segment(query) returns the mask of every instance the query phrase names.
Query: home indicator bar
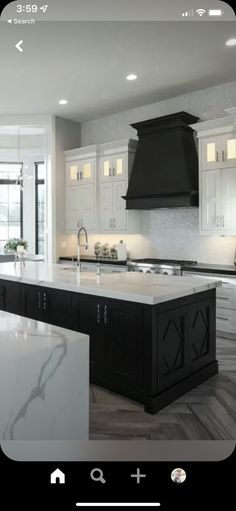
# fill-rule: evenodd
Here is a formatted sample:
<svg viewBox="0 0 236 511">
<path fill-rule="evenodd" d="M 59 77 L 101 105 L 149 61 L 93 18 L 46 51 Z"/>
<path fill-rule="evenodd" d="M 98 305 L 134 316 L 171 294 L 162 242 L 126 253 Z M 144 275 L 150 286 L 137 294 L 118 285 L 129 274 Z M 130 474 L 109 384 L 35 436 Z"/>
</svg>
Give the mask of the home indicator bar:
<svg viewBox="0 0 236 511">
<path fill-rule="evenodd" d="M 152 503 L 142 503 L 144 502 L 134 503 L 130 502 L 128 503 L 126 502 L 122 503 L 112 502 L 100 503 L 102 502 L 96 503 L 79 503 L 80 502 L 76 503 L 77 508 L 78 507 L 158 507 L 162 505 L 158 502 Z"/>
</svg>

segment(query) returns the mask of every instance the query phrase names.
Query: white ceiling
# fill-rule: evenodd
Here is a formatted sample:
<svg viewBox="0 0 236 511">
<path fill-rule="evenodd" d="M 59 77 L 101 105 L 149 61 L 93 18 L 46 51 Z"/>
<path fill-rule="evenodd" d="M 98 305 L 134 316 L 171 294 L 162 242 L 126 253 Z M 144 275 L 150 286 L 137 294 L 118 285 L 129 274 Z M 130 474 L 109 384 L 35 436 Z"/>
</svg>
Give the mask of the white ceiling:
<svg viewBox="0 0 236 511">
<path fill-rule="evenodd" d="M 236 47 L 227 48 L 224 42 L 231 37 L 236 37 L 236 23 L 232 21 L 208 22 L 186 21 L 176 22 L 40 22 L 36 25 L 22 26 L 14 26 L 7 23 L 1 23 L 0 38 L 0 111 L 1 115 L 16 114 L 55 114 L 82 122 L 184 93 L 215 85 L 236 79 Z M 127 82 L 125 76 L 130 73 L 136 73 L 139 77 L 136 82 Z M 24 52 L 20 53 L 14 46 L 20 39 L 24 40 Z M 58 100 L 62 98 L 67 98 L 69 102 L 67 106 L 58 106 Z"/>
</svg>

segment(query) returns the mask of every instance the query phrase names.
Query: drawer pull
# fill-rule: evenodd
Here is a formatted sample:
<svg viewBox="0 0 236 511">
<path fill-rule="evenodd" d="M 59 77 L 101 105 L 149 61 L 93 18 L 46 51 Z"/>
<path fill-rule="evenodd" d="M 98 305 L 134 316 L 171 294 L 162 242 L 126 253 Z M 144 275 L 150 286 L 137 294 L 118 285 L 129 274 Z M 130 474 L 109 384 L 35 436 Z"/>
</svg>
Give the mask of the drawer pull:
<svg viewBox="0 0 236 511">
<path fill-rule="evenodd" d="M 224 321 L 230 321 L 230 319 L 228 318 L 216 316 L 216 319 Z"/>
<path fill-rule="evenodd" d="M 99 325 L 100 321 L 100 306 L 98 303 L 97 308 L 97 322 Z"/>
<path fill-rule="evenodd" d="M 105 304 L 104 309 L 104 322 L 106 326 L 107 324 L 107 307 Z"/>
<path fill-rule="evenodd" d="M 41 294 L 42 293 L 38 292 L 38 309 L 41 310 Z"/>
<path fill-rule="evenodd" d="M 231 301 L 229 297 L 223 297 L 219 296 L 218 298 L 217 296 L 217 300 L 220 300 Z"/>
</svg>

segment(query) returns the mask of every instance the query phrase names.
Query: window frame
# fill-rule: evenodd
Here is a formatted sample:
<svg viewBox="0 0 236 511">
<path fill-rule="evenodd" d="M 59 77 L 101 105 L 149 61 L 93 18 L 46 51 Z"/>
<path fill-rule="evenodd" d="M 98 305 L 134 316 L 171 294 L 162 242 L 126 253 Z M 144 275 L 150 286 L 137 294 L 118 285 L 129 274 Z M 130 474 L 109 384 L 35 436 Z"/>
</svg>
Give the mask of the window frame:
<svg viewBox="0 0 236 511">
<path fill-rule="evenodd" d="M 36 161 L 35 163 L 34 161 L 35 173 L 35 254 L 38 255 L 39 246 L 38 231 L 38 206 L 37 208 L 38 202 L 38 185 L 42 184 L 46 185 L 45 184 L 46 179 L 38 179 L 38 166 L 43 164 L 44 166 L 46 162 L 42 161 Z"/>
<path fill-rule="evenodd" d="M 16 179 L 1 179 L 0 177 L 0 186 L 3 185 L 11 185 L 20 186 L 20 238 L 23 239 L 23 190 L 21 185 L 16 183 Z M 20 175 L 22 178 L 23 174 L 23 162 L 11 161 L 0 161 L 0 165 L 20 165 Z M 9 228 L 9 218 L 8 220 L 8 230 Z M 0 241 L 4 241 L 1 238 L 0 239 Z M 0 175 L 1 177 L 1 172 Z"/>
</svg>

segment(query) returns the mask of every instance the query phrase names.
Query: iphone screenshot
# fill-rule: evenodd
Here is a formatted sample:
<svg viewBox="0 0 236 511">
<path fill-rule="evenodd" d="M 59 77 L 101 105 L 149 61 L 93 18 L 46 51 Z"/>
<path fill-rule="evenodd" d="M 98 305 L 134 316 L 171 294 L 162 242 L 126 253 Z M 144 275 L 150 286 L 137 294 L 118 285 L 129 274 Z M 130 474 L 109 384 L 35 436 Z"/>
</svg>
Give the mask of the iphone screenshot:
<svg viewBox="0 0 236 511">
<path fill-rule="evenodd" d="M 225 507 L 234 497 L 231 478 L 236 468 L 236 65 L 236 22 L 233 2 L 210 0 L 40 0 L 36 2 L 4 1 L 0 10 L 0 454 L 1 496 L 8 509 L 72 511 L 78 509 L 157 509 L 164 510 Z"/>
</svg>

